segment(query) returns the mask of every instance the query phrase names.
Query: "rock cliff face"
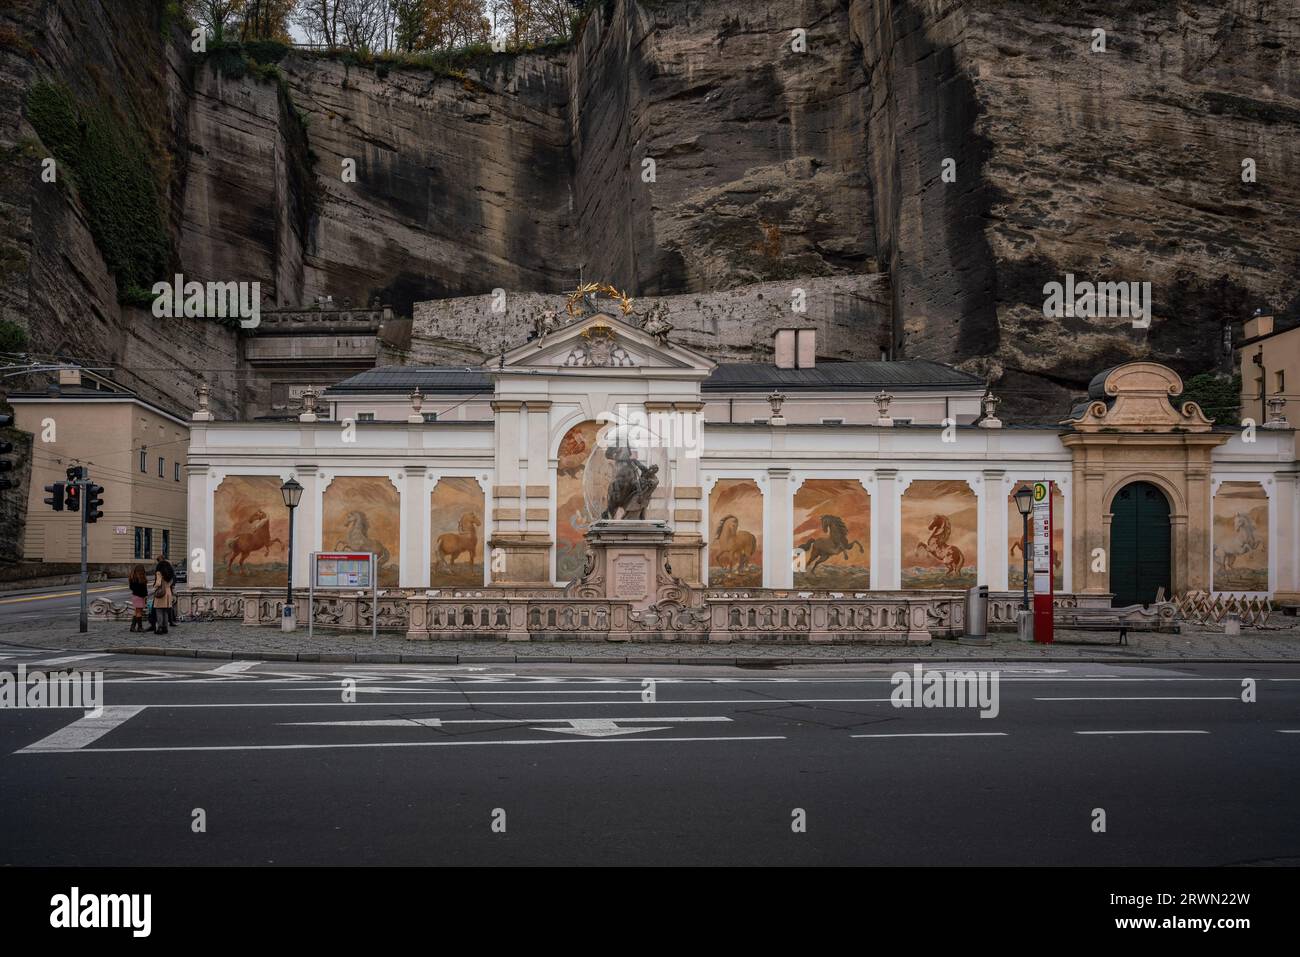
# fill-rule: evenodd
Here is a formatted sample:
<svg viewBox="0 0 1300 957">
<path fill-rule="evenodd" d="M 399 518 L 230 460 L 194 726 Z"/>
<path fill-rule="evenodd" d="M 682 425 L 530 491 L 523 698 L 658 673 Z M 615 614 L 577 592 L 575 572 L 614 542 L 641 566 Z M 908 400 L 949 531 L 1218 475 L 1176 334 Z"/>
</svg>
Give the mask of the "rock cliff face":
<svg viewBox="0 0 1300 957">
<path fill-rule="evenodd" d="M 1268 306 L 1295 317 L 1300 311 L 1300 155 L 1300 6 L 1274 0 L 1097 2 L 1006 0 L 852 0 L 850 15 L 871 86 L 870 156 L 881 257 L 894 283 L 897 331 L 905 353 L 948 361 L 979 360 L 1021 414 L 1056 412 L 1089 372 L 1147 355 L 1187 373 L 1213 367 L 1225 323 Z M 1124 319 L 1043 319 L 1043 285 L 1070 273 L 1089 279 L 1151 282 L 1153 322 L 1143 331 Z M 942 183 L 939 174 L 944 157 L 956 159 L 956 183 Z M 1255 163 L 1257 182 L 1243 183 L 1243 161 Z M 1092 52 L 1095 29 L 1105 30 L 1105 52 Z"/>
<path fill-rule="evenodd" d="M 235 75 L 189 53 L 186 33 L 165 20 L 162 0 L 21 0 L 0 13 L 0 315 L 28 326 L 34 347 L 140 368 L 128 381 L 169 406 L 186 406 L 194 369 L 216 368 L 218 412 L 236 414 L 244 366 L 234 332 L 212 325 L 197 339 L 184 326 L 117 305 L 120 289 L 76 191 L 40 181 L 38 163 L 50 151 L 30 123 L 29 91 L 39 83 L 65 83 L 86 111 L 100 108 L 144 137 L 176 269 L 188 279 L 260 281 L 267 305 L 291 306 L 325 294 L 362 304 L 380 298 L 405 315 L 420 301 L 482 296 L 497 288 L 557 295 L 584 279 L 608 280 L 637 297 L 680 296 L 682 340 L 724 358 L 766 355 L 754 326 L 797 285 L 811 289 L 825 357 L 878 357 L 883 329 L 897 356 L 931 357 L 990 374 L 1012 420 L 1055 420 L 1096 370 L 1145 354 L 1189 374 L 1214 364 L 1222 325 L 1264 306 L 1300 314 L 1300 90 L 1300 7 L 1280 0 L 664 0 L 614 0 L 593 13 L 575 44 L 553 52 L 485 58 L 453 76 L 290 53 L 268 71 Z M 1152 282 L 1154 322 L 1142 331 L 1126 319 L 1044 319 L 1042 286 L 1071 272 L 1081 279 Z M 417 309 L 411 361 L 490 354 L 528 329 L 458 321 L 482 306 L 468 300 Z M 1106 52 L 1091 51 L 1096 28 L 1106 30 Z M 1242 182 L 1245 159 L 1256 167 L 1256 182 Z"/>
</svg>

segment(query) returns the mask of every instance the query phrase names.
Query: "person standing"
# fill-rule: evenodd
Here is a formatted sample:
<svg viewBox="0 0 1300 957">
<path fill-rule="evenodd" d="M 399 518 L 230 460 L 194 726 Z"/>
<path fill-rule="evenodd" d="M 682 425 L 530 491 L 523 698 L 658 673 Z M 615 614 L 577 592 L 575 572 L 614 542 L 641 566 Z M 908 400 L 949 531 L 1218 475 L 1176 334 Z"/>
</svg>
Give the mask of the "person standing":
<svg viewBox="0 0 1300 957">
<path fill-rule="evenodd" d="M 153 585 L 153 592 L 155 619 L 155 626 L 152 630 L 158 634 L 167 634 L 169 619 L 173 602 L 172 584 L 164 577 L 162 567 L 155 569 Z"/>
<path fill-rule="evenodd" d="M 128 579 L 130 589 L 133 615 L 130 632 L 144 632 L 144 614 L 148 593 L 148 580 L 145 567 L 138 563 L 131 571 Z"/>
</svg>

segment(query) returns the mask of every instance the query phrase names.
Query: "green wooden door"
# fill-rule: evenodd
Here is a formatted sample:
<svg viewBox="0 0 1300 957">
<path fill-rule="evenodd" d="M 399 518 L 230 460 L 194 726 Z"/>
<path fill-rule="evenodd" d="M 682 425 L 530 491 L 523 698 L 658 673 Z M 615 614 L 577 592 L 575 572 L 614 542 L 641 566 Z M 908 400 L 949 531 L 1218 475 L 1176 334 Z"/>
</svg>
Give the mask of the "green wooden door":
<svg viewBox="0 0 1300 957">
<path fill-rule="evenodd" d="M 1116 607 L 1137 604 L 1148 604 L 1155 600 L 1158 589 L 1163 585 L 1167 599 L 1171 594 L 1171 544 L 1168 500 L 1157 487 L 1147 482 L 1134 482 L 1121 489 L 1112 503 L 1110 589 L 1115 594 L 1111 604 Z"/>
</svg>

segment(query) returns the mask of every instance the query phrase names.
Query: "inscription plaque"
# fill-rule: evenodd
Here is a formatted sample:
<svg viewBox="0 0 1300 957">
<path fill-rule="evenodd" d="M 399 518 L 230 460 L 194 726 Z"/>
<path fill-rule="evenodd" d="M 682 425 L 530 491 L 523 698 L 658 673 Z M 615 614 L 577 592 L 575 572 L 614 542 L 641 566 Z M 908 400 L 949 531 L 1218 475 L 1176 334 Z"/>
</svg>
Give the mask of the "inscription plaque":
<svg viewBox="0 0 1300 957">
<path fill-rule="evenodd" d="M 635 555 L 618 556 L 614 561 L 614 586 L 615 598 L 639 599 L 647 596 L 649 562 L 644 557 Z"/>
</svg>

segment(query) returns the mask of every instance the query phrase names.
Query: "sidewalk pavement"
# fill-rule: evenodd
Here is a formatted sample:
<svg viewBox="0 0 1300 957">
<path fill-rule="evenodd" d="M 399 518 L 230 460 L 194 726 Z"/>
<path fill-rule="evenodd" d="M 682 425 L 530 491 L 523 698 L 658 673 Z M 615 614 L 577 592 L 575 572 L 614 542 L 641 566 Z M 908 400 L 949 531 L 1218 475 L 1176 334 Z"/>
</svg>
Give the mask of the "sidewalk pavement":
<svg viewBox="0 0 1300 957">
<path fill-rule="evenodd" d="M 760 659 L 764 664 L 803 663 L 868 663 L 873 661 L 954 660 L 1055 660 L 1300 661 L 1300 618 L 1275 616 L 1265 629 L 1243 629 L 1241 636 L 1227 637 L 1220 630 L 1184 625 L 1182 634 L 1130 632 L 1128 646 L 1117 646 L 1115 633 L 1057 631 L 1058 644 L 1047 645 L 1019 642 L 1013 634 L 994 634 L 984 645 L 937 639 L 928 645 L 863 643 L 749 642 L 713 643 L 640 643 L 593 641 L 409 641 L 397 633 L 382 633 L 373 641 L 368 634 L 317 631 L 310 641 L 305 629 L 288 634 L 272 627 L 248 627 L 233 621 L 184 622 L 164 635 L 129 632 L 127 623 L 91 621 L 87 634 L 78 634 L 76 621 L 20 625 L 0 636 L 6 643 L 44 648 L 211 658 L 379 663 L 520 663 L 524 662 L 691 663 L 729 664 Z"/>
</svg>

